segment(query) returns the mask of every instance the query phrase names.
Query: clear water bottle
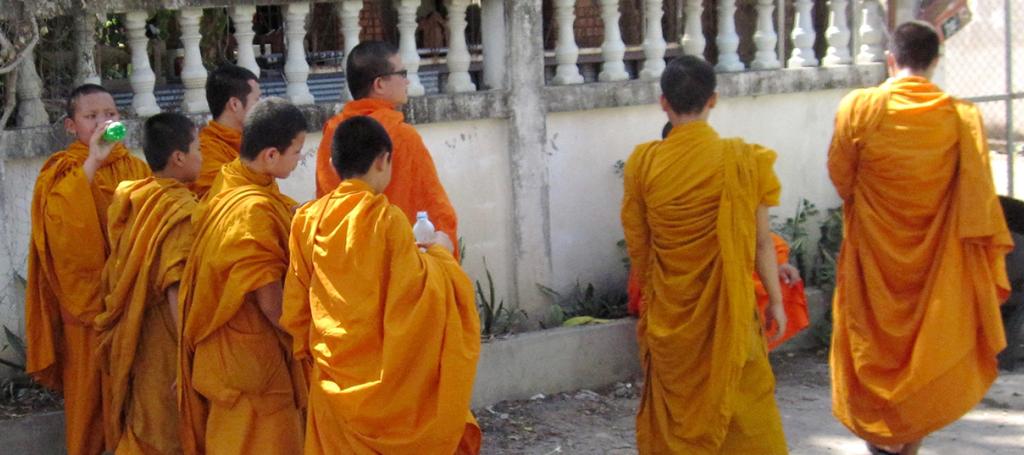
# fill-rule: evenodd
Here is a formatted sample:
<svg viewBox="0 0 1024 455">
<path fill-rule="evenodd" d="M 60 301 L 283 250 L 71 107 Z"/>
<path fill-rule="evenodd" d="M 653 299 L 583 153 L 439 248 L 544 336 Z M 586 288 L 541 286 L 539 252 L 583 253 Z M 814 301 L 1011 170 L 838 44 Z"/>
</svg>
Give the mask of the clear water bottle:
<svg viewBox="0 0 1024 455">
<path fill-rule="evenodd" d="M 413 227 L 413 232 L 417 243 L 424 244 L 430 243 L 434 241 L 436 231 L 434 226 L 428 217 L 428 212 L 424 211 L 418 211 L 416 218 L 416 222 Z"/>
</svg>

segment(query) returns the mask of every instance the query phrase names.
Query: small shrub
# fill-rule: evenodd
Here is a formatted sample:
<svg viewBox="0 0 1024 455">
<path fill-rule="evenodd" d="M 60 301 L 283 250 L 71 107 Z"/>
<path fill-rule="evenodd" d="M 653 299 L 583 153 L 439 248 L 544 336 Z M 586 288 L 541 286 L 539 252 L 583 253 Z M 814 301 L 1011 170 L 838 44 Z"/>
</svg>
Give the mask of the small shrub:
<svg viewBox="0 0 1024 455">
<path fill-rule="evenodd" d="M 623 291 L 610 291 L 599 293 L 592 283 L 588 283 L 584 287 L 578 280 L 571 293 L 564 295 L 546 286 L 538 285 L 541 291 L 555 299 L 557 309 L 552 309 L 552 315 L 561 317 L 555 324 L 555 318 L 550 318 L 546 325 L 562 325 L 565 321 L 580 317 L 589 317 L 599 319 L 614 319 L 626 317 L 628 313 L 627 305 L 628 295 Z"/>
<path fill-rule="evenodd" d="M 487 284 L 486 291 L 479 280 L 476 281 L 477 305 L 481 320 L 481 336 L 490 337 L 510 333 L 526 321 L 527 317 L 525 311 L 511 306 L 506 306 L 503 298 L 498 299 L 492 275 L 489 270 L 484 259 L 484 267 Z"/>
</svg>

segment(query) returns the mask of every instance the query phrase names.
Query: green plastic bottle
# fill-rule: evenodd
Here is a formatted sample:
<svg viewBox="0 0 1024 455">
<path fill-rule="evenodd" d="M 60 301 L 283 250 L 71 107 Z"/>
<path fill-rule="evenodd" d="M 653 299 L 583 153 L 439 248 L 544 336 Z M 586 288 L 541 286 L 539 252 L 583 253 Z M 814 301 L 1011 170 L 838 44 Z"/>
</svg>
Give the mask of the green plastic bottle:
<svg viewBox="0 0 1024 455">
<path fill-rule="evenodd" d="M 126 137 L 126 127 L 121 121 L 115 121 L 106 126 L 105 130 L 102 136 L 103 140 L 110 143 L 121 141 Z"/>
</svg>

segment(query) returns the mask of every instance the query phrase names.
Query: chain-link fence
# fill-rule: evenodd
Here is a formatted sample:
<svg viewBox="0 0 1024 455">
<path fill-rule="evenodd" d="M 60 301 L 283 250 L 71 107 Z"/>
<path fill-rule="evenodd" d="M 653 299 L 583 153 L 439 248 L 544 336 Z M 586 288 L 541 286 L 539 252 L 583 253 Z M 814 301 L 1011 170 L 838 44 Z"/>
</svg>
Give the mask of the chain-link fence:
<svg viewBox="0 0 1024 455">
<path fill-rule="evenodd" d="M 1020 159 L 1024 137 L 1024 56 L 1014 50 L 1024 48 L 1024 31 L 1020 30 L 1024 23 L 1024 4 L 1018 0 L 973 0 L 971 4 L 972 20 L 945 43 L 942 82 L 951 94 L 974 102 L 983 113 L 992 152 L 993 172 L 999 193 L 1019 197 L 1024 195 L 1024 159 Z"/>
</svg>

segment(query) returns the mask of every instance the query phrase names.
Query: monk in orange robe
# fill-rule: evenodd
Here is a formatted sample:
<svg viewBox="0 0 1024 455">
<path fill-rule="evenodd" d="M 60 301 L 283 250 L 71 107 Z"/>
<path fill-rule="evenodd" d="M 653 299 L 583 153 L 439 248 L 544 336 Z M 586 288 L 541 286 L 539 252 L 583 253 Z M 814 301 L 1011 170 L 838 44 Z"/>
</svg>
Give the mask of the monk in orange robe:
<svg viewBox="0 0 1024 455">
<path fill-rule="evenodd" d="M 248 112 L 262 95 L 257 76 L 249 70 L 239 66 L 227 64 L 217 68 L 209 73 L 206 83 L 206 98 L 213 118 L 200 133 L 200 147 L 203 157 L 202 168 L 199 176 L 192 184 L 192 190 L 201 198 L 207 193 L 224 165 L 237 159 L 241 145 L 243 123 Z"/>
<path fill-rule="evenodd" d="M 277 97 L 257 102 L 245 123 L 240 159 L 227 164 L 194 215 L 195 240 L 181 279 L 181 311 L 183 323 L 180 341 L 179 396 L 183 447 L 186 454 L 296 454 L 302 450 L 302 418 L 307 388 L 300 364 L 290 354 L 291 340 L 277 325 L 281 312 L 283 281 L 288 261 L 288 231 L 296 202 L 280 192 L 275 179 L 287 177 L 299 163 L 307 125 L 301 110 Z"/>
<path fill-rule="evenodd" d="M 75 89 L 68 99 L 65 129 L 77 139 L 68 148 L 51 156 L 43 166 L 35 184 L 31 215 L 32 230 L 29 251 L 25 309 L 27 352 L 27 372 L 39 383 L 63 394 L 65 406 L 65 429 L 68 454 L 99 454 L 104 450 L 99 366 L 96 354 L 98 339 L 93 326 L 94 319 L 103 309 L 101 290 L 101 275 L 108 252 L 105 230 L 108 209 L 115 189 L 121 181 L 145 178 L 150 173 L 145 163 L 135 157 L 120 143 L 107 143 L 101 137 L 107 123 L 120 120 L 112 95 L 100 85 L 86 84 Z"/>
<path fill-rule="evenodd" d="M 757 312 L 752 278 L 755 268 L 763 276 L 778 276 L 767 207 L 777 204 L 781 187 L 772 169 L 776 153 L 741 140 L 720 138 L 706 121 L 717 100 L 714 69 L 700 58 L 685 55 L 670 62 L 661 77 L 662 105 L 674 127 L 666 139 L 639 145 L 626 162 L 624 180 L 625 189 L 621 215 L 629 257 L 642 283 L 646 307 L 639 317 L 637 332 L 645 378 L 637 420 L 637 445 L 640 454 L 786 454 L 787 447 L 774 397 L 774 381 Z M 765 281 L 771 299 L 768 324 L 775 322 L 783 333 L 786 323 L 778 280 Z"/>
<path fill-rule="evenodd" d="M 939 59 L 939 36 L 929 24 L 911 21 L 896 28 L 888 61 L 891 78 L 878 87 L 855 91 L 844 98 L 837 114 L 828 163 L 831 178 L 844 203 L 844 238 L 838 264 L 837 284 L 833 305 L 834 325 L 831 356 L 833 411 L 841 423 L 867 442 L 874 453 L 916 454 L 923 437 L 951 423 L 978 404 L 997 375 L 997 355 L 1005 346 L 999 303 L 1008 296 L 1009 288 L 1003 257 L 1013 246 L 992 181 L 985 132 L 977 107 L 952 97 L 928 80 Z"/>
<path fill-rule="evenodd" d="M 99 333 L 104 402 L 107 411 L 104 423 L 108 450 L 117 454 L 181 454 L 178 413 L 173 388 L 177 365 L 177 304 L 178 284 L 192 241 L 191 215 L 196 205 L 195 196 L 186 185 L 195 179 L 200 170 L 201 160 L 196 128 L 186 116 L 174 113 L 161 113 L 149 118 L 145 124 L 143 150 L 154 176 L 139 180 L 122 182 L 116 191 L 108 215 L 108 231 L 111 253 L 103 273 L 104 310 L 94 322 Z"/>
<path fill-rule="evenodd" d="M 384 192 L 392 204 L 398 206 L 413 224 L 417 211 L 426 211 L 435 227 L 457 241 L 457 219 L 455 211 L 441 182 L 430 154 L 417 131 L 405 121 L 404 116 L 398 109 L 408 101 L 408 85 L 407 72 L 395 47 L 385 42 L 362 42 L 351 51 L 347 61 L 346 80 L 354 100 L 345 104 L 343 110 L 325 123 L 316 161 L 316 196 L 320 197 L 334 190 L 341 181 L 330 161 L 334 132 L 341 122 L 354 116 L 368 116 L 380 122 L 388 132 L 394 146 L 392 180 Z"/>
<path fill-rule="evenodd" d="M 804 329 L 809 325 L 809 320 L 805 290 L 798 269 L 789 263 L 789 247 L 783 238 L 773 232 L 771 234 L 776 254 L 784 308 L 788 321 L 785 332 L 781 337 L 776 337 L 776 326 L 769 328 L 765 334 L 767 338 L 773 340 L 768 343 L 769 350 L 773 350 L 787 341 Z M 641 312 L 643 307 L 642 294 L 642 286 L 634 269 L 630 269 L 627 288 L 627 307 L 630 314 L 637 315 Z M 759 276 L 755 272 L 754 277 L 755 293 L 759 313 L 762 319 L 768 317 L 766 313 L 770 300 L 767 290 L 761 281 Z M 674 126 L 669 122 L 664 127 L 662 133 L 662 139 L 666 138 Z"/>
<path fill-rule="evenodd" d="M 383 194 L 392 174 L 392 145 L 386 130 L 371 117 L 355 116 L 341 123 L 334 134 L 332 161 L 343 180 L 335 190 L 298 210 L 290 236 L 290 265 L 285 286 L 285 308 L 281 322 L 292 335 L 294 356 L 312 362 L 305 454 L 479 454 L 481 434 L 469 407 L 480 348 L 480 327 L 471 282 L 454 258 L 452 242 L 444 232 L 436 232 L 433 242 L 417 245 L 407 216 Z"/>
</svg>

